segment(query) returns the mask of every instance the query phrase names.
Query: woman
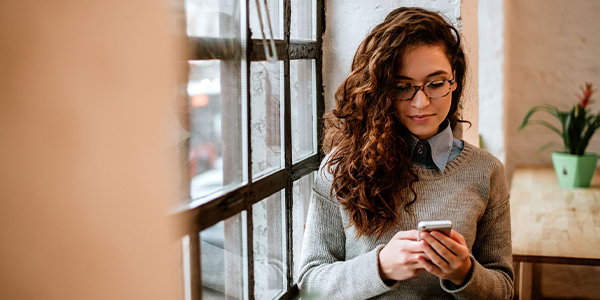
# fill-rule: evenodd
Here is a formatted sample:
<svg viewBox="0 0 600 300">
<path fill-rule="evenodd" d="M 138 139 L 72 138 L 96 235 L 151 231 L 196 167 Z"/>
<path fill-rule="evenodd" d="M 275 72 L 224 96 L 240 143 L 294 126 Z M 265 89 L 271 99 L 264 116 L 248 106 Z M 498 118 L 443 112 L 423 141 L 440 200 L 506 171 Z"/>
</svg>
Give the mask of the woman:
<svg viewBox="0 0 600 300">
<path fill-rule="evenodd" d="M 323 162 L 313 190 L 304 239 L 299 285 L 302 293 L 320 299 L 509 299 L 513 297 L 509 194 L 502 164 L 490 154 L 452 136 L 452 131 L 460 120 L 457 112 L 465 80 L 466 62 L 457 30 L 436 13 L 417 8 L 399 8 L 390 13 L 362 42 L 354 57 L 351 73 L 337 90 L 335 110 L 326 115 L 325 147 L 329 152 Z M 423 233 L 417 242 L 417 222 L 449 219 L 454 225 L 449 237 L 438 232 Z"/>
</svg>

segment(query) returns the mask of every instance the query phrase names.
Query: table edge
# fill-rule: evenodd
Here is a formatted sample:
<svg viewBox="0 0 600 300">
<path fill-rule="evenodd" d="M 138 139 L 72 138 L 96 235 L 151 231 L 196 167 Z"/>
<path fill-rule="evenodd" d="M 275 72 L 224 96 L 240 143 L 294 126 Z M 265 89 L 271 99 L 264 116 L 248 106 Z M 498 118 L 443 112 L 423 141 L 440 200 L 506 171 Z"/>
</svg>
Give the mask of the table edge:
<svg viewBox="0 0 600 300">
<path fill-rule="evenodd" d="M 586 258 L 564 257 L 543 256 L 531 255 L 513 255 L 513 262 L 541 263 L 558 264 L 581 265 L 596 266 L 600 266 L 600 258 Z"/>
</svg>

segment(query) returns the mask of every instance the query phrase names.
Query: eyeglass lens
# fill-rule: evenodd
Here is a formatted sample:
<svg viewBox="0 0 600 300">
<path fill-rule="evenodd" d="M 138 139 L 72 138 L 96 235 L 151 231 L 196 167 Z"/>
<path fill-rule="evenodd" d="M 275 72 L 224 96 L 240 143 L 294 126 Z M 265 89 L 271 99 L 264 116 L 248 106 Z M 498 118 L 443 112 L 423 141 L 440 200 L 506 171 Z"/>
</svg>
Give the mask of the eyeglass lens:
<svg viewBox="0 0 600 300">
<path fill-rule="evenodd" d="M 430 98 L 440 98 L 448 95 L 450 91 L 451 83 L 448 81 L 433 81 L 425 84 L 423 88 L 426 94 Z M 421 86 L 409 86 L 411 85 L 403 86 L 396 86 L 397 95 L 400 100 L 411 100 L 420 88 L 421 90 Z"/>
</svg>

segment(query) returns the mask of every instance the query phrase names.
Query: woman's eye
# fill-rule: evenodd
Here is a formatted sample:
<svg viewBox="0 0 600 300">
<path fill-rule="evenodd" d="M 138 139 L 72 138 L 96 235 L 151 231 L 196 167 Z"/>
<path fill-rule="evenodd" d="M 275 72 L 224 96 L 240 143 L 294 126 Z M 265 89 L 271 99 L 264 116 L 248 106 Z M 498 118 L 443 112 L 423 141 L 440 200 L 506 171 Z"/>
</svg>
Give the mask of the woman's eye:
<svg viewBox="0 0 600 300">
<path fill-rule="evenodd" d="M 411 91 L 412 87 L 413 86 L 407 85 L 399 85 L 395 88 L 397 92 L 402 93 L 407 93 Z"/>
<path fill-rule="evenodd" d="M 439 88 L 444 86 L 445 82 L 446 81 L 434 81 L 427 84 L 432 88 Z"/>
</svg>

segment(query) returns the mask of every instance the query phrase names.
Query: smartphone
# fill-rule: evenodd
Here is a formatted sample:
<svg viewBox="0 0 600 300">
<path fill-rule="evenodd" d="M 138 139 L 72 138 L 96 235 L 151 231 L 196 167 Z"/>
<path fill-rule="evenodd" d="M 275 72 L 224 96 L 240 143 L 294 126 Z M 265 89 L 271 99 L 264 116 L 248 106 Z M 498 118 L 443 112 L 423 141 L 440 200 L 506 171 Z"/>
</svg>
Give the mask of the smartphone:
<svg viewBox="0 0 600 300">
<path fill-rule="evenodd" d="M 452 222 L 448 220 L 443 220 L 445 221 L 420 221 L 418 224 L 418 232 L 417 241 L 419 241 L 422 232 L 427 231 L 427 232 L 435 230 L 440 232 L 446 235 L 446 236 L 450 236 L 452 228 Z"/>
</svg>

